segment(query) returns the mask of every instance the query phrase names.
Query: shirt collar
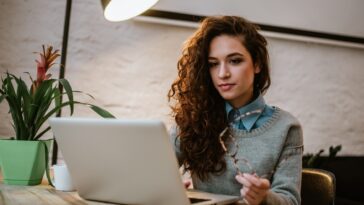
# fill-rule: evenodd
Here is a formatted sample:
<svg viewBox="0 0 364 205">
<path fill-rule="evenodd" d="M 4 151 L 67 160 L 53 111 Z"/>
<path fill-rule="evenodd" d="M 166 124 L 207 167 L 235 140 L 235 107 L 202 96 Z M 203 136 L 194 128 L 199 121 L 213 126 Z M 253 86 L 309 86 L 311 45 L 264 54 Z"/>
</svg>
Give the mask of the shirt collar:
<svg viewBox="0 0 364 205">
<path fill-rule="evenodd" d="M 256 110 L 262 110 L 262 112 L 260 113 L 250 115 L 244 118 L 242 118 L 241 122 L 242 122 L 245 129 L 249 131 L 252 129 L 256 122 L 263 112 L 264 109 L 266 104 L 264 99 L 262 95 L 260 94 L 257 98 L 250 103 L 246 105 L 241 107 L 238 109 L 240 114 L 241 114 Z M 227 115 L 234 109 L 228 102 L 225 102 L 225 107 Z"/>
</svg>

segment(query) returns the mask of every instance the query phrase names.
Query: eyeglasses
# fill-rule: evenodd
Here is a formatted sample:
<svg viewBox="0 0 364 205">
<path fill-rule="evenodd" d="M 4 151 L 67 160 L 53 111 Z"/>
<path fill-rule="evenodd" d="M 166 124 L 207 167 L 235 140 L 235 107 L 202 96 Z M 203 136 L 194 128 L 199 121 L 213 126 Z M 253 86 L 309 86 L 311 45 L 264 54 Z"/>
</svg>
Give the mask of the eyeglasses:
<svg viewBox="0 0 364 205">
<path fill-rule="evenodd" d="M 244 113 L 233 119 L 225 129 L 220 133 L 219 137 L 219 141 L 222 147 L 222 148 L 225 152 L 231 159 L 233 163 L 234 168 L 236 169 L 236 173 L 240 175 L 243 173 L 248 173 L 256 175 L 256 171 L 251 164 L 249 160 L 242 156 L 238 157 L 238 152 L 240 147 L 236 140 L 231 134 L 230 131 L 228 136 L 232 143 L 232 147 L 231 145 L 228 149 L 223 139 L 224 136 L 230 127 L 235 121 L 240 120 L 253 114 L 258 114 L 262 113 L 262 109 L 257 109 L 259 110 L 256 110 Z M 249 170 L 246 171 L 242 171 L 240 167 L 245 167 Z"/>
<path fill-rule="evenodd" d="M 238 157 L 238 152 L 240 147 L 236 140 L 231 134 L 231 132 L 230 131 L 228 136 L 232 143 L 233 143 L 229 148 L 231 149 L 228 149 L 223 139 L 222 139 L 232 124 L 236 121 L 251 115 L 254 114 L 258 114 L 262 113 L 263 109 L 259 109 L 257 110 L 251 111 L 240 115 L 232 120 L 226 128 L 220 133 L 219 137 L 219 141 L 222 147 L 222 148 L 225 152 L 231 159 L 233 161 L 233 165 L 236 170 L 236 173 L 240 175 L 244 173 L 249 173 L 261 178 L 267 178 L 271 176 L 279 166 L 287 160 L 287 157 L 280 161 L 276 168 L 265 174 L 259 176 L 249 160 L 242 156 Z M 241 167 L 246 167 L 248 171 L 243 171 L 242 172 Z M 303 146 L 298 146 L 301 147 Z"/>
</svg>

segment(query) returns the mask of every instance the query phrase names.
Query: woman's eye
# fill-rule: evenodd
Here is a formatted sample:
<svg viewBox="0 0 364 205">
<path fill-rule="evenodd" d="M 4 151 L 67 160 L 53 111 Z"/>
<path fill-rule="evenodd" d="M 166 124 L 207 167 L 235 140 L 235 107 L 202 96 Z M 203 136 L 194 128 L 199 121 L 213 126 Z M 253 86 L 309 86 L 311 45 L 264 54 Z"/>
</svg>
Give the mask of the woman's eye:
<svg viewBox="0 0 364 205">
<path fill-rule="evenodd" d="M 209 68 L 212 68 L 217 66 L 219 64 L 216 62 L 209 62 L 208 64 Z"/>
<path fill-rule="evenodd" d="M 241 63 L 243 60 L 240 58 L 236 59 L 232 59 L 231 58 L 230 63 L 234 65 Z"/>
</svg>

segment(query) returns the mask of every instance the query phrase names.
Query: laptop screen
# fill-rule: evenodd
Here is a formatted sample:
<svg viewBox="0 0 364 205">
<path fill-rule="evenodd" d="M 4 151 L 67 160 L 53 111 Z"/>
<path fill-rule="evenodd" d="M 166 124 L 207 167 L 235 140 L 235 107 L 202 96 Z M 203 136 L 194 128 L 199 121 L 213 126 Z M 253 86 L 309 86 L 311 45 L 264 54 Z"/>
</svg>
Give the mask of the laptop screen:
<svg viewBox="0 0 364 205">
<path fill-rule="evenodd" d="M 174 150 L 164 124 L 159 120 L 132 120 L 110 119 L 70 118 L 51 118 L 49 122 L 62 154 L 67 165 L 73 182 L 80 196 L 86 199 L 127 204 L 166 204 L 183 205 L 190 204 L 183 184 Z M 215 203 L 219 200 L 236 201 L 237 197 L 208 194 L 208 197 L 203 197 L 197 191 L 189 192 L 193 198 L 190 203 L 205 204 Z"/>
</svg>

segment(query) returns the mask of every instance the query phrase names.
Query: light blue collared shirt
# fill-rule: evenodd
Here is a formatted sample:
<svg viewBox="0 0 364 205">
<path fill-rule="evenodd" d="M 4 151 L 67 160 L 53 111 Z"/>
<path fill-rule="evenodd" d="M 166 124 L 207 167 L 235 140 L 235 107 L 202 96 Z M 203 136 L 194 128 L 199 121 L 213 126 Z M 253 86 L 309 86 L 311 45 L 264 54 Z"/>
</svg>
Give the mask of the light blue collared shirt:
<svg viewBox="0 0 364 205">
<path fill-rule="evenodd" d="M 272 117 L 274 110 L 272 107 L 266 104 L 264 99 L 262 95 L 259 95 L 255 100 L 248 104 L 238 109 L 238 113 L 241 114 L 254 111 L 257 110 L 262 110 L 262 112 L 260 113 L 255 113 L 245 117 L 239 120 L 235 120 L 232 124 L 232 127 L 235 128 L 243 130 L 251 131 L 251 130 L 259 127 Z M 225 102 L 225 107 L 228 118 L 229 120 L 229 113 L 231 115 L 234 109 L 228 102 Z"/>
</svg>

